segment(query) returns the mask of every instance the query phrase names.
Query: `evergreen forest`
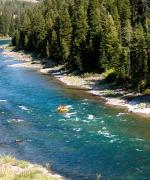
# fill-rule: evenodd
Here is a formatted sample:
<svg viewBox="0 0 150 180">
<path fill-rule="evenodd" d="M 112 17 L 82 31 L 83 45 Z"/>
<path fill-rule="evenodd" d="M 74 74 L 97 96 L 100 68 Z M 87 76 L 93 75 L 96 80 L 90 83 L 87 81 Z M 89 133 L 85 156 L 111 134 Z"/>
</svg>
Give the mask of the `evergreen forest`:
<svg viewBox="0 0 150 180">
<path fill-rule="evenodd" d="M 124 85 L 129 88 L 133 88 L 141 92 L 145 89 L 150 87 L 150 13 L 149 9 L 150 5 L 148 0 L 74 0 L 45 0 L 41 2 L 26 8 L 20 14 L 13 22 L 13 28 L 15 26 L 11 32 L 13 45 L 26 51 L 34 52 L 44 58 L 53 59 L 59 64 L 65 64 L 66 68 L 80 73 L 89 72 L 96 72 L 100 73 L 104 72 L 108 72 L 108 80 Z"/>
<path fill-rule="evenodd" d="M 12 34 L 15 30 L 16 29 L 18 28 L 17 20 L 21 13 L 25 11 L 24 10 L 28 7 L 31 7 L 31 3 L 28 3 L 15 0 L 0 0 L 0 37 L 12 36 L 14 34 Z"/>
</svg>

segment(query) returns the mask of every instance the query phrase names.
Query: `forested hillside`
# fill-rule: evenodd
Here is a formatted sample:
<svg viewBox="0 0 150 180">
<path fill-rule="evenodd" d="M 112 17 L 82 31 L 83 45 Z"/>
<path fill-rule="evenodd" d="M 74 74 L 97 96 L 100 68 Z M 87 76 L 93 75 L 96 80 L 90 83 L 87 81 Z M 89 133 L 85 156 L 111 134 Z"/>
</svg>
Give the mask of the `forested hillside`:
<svg viewBox="0 0 150 180">
<path fill-rule="evenodd" d="M 101 73 L 103 70 L 110 72 L 109 79 L 123 84 L 141 91 L 150 87 L 150 24 L 149 1 L 137 0 L 68 0 L 46 0 L 33 7 L 28 9 L 17 18 L 17 26 L 13 36 L 13 44 L 27 51 L 33 51 L 41 55 L 41 56 L 55 59 L 58 63 L 63 64 L 65 63 L 67 67 L 82 72 L 92 72 L 97 71 Z"/>
<path fill-rule="evenodd" d="M 11 36 L 13 31 L 15 30 L 18 25 L 16 20 L 16 22 L 15 23 L 15 19 L 17 19 L 17 16 L 20 16 L 20 13 L 23 12 L 24 9 L 30 5 L 30 3 L 20 2 L 16 0 L 0 0 L 0 36 L 9 36 L 7 35 Z"/>
</svg>

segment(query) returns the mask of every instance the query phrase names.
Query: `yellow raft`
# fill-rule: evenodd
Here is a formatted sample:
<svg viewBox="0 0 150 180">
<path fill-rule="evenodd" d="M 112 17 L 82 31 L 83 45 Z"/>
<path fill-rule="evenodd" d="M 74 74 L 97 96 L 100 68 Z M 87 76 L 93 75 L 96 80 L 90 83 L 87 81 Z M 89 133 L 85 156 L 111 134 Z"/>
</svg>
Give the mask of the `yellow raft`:
<svg viewBox="0 0 150 180">
<path fill-rule="evenodd" d="M 63 106 L 61 105 L 57 108 L 57 112 L 62 113 L 68 113 L 69 112 L 69 108 L 67 106 Z"/>
</svg>

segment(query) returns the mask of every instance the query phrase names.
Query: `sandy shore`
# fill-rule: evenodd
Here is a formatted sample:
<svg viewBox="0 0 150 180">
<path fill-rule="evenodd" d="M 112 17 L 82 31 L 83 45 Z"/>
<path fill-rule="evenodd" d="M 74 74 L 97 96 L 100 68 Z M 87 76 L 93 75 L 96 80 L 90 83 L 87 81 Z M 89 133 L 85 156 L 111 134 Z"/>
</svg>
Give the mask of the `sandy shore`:
<svg viewBox="0 0 150 180">
<path fill-rule="evenodd" d="M 24 52 L 17 52 L 13 51 L 11 47 L 6 46 L 2 46 L 2 47 L 4 50 L 2 54 L 4 55 L 2 56 L 6 56 L 15 57 L 15 59 L 22 62 L 23 63 L 19 63 L 18 65 L 18 63 L 10 65 L 8 66 L 11 67 L 17 67 L 19 68 L 24 67 L 34 69 L 40 70 L 40 69 L 44 67 L 38 62 L 40 61 L 33 60 L 33 59 L 29 53 L 28 55 L 23 53 Z"/>
<path fill-rule="evenodd" d="M 10 66 L 15 67 L 23 67 L 37 69 L 40 73 L 44 74 L 48 74 L 53 76 L 58 80 L 69 86 L 72 86 L 78 88 L 85 89 L 87 92 L 99 97 L 106 101 L 105 102 L 105 103 L 112 106 L 116 106 L 117 107 L 126 109 L 128 112 L 137 114 L 148 117 L 150 116 L 150 98 L 147 94 L 147 96 L 127 91 L 121 88 L 112 87 L 105 83 L 103 82 L 104 78 L 99 74 L 93 74 L 91 75 L 87 74 L 83 76 L 79 76 L 71 74 L 70 74 L 66 71 L 62 70 L 64 66 L 54 66 L 50 68 L 46 68 L 44 67 L 36 61 L 30 56 L 32 55 L 27 55 L 21 52 L 16 52 L 12 51 L 12 48 L 5 47 L 3 54 L 5 56 L 9 56 L 14 57 L 19 60 L 24 62 L 20 64 L 14 64 Z"/>
</svg>

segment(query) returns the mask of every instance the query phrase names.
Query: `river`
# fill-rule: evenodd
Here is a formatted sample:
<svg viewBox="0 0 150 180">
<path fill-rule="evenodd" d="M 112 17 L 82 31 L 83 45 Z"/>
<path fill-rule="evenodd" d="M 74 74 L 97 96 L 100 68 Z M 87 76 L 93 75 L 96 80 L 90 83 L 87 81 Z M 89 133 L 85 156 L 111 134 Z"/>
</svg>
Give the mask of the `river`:
<svg viewBox="0 0 150 180">
<path fill-rule="evenodd" d="M 81 90 L 74 90 L 68 87 L 64 87 L 58 83 L 52 78 L 40 74 L 34 70 L 25 68 L 10 67 L 11 64 L 21 63 L 13 57 L 2 56 L 3 49 L 1 47 L 0 52 L 0 154 L 11 154 L 17 158 L 26 160 L 44 165 L 48 163 L 53 171 L 73 180 L 82 180 L 86 179 L 91 180 L 96 180 L 96 174 L 101 176 L 101 179 L 148 179 L 150 176 L 150 121 L 146 119 L 124 113 L 120 110 L 114 109 L 106 106 L 102 103 L 93 99 Z M 71 106 L 71 112 L 65 115 L 59 114 L 56 110 L 59 104 L 66 104 Z M 1 44 L 7 43 L 5 41 L 1 41 Z"/>
</svg>

